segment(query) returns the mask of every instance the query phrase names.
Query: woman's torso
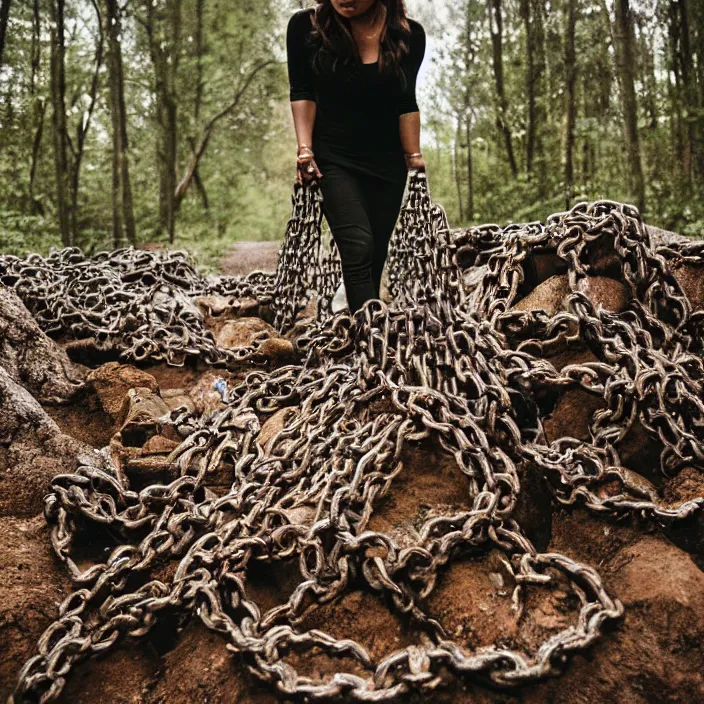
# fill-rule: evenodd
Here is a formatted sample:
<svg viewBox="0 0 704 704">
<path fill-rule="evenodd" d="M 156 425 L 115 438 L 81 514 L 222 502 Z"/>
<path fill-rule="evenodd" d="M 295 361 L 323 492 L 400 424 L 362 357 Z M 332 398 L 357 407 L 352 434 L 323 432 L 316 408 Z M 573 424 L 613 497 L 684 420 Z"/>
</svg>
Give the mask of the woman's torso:
<svg viewBox="0 0 704 704">
<path fill-rule="evenodd" d="M 379 71 L 379 61 L 370 64 L 339 65 L 333 73 L 329 57 L 325 57 L 320 72 L 314 72 L 314 90 L 317 107 L 313 136 L 313 147 L 318 163 L 334 162 L 380 177 L 405 178 L 406 170 L 399 132 L 399 102 L 402 92 L 402 80 L 397 74 Z M 292 21 L 297 41 L 307 43 L 306 58 L 312 70 L 312 65 L 315 48 L 309 45 L 309 37 L 312 30 L 312 10 L 297 12 Z M 422 26 L 410 19 L 412 38 L 423 32 Z M 402 67 L 406 72 L 413 57 L 408 54 Z"/>
</svg>

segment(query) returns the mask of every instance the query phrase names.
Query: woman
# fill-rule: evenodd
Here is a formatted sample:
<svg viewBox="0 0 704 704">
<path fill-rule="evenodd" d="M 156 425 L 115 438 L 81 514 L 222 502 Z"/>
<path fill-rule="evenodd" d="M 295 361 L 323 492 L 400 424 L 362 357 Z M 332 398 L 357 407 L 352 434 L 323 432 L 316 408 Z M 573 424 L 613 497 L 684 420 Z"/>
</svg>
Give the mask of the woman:
<svg viewBox="0 0 704 704">
<path fill-rule="evenodd" d="M 377 298 L 389 241 L 399 213 L 409 169 L 425 169 L 420 147 L 420 117 L 415 95 L 416 78 L 425 53 L 425 32 L 420 24 L 406 17 L 403 0 L 319 0 L 315 8 L 298 12 L 288 22 L 287 47 L 291 105 L 298 144 L 297 181 L 318 180 L 323 197 L 323 210 L 339 251 L 349 308 L 354 314 L 367 300 Z"/>
</svg>

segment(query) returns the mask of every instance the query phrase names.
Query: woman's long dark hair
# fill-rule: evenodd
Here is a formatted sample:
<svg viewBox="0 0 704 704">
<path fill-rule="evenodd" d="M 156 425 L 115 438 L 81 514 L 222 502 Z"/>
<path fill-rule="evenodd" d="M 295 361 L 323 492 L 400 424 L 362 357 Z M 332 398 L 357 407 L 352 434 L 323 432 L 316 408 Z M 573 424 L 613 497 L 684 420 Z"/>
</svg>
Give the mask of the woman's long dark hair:
<svg viewBox="0 0 704 704">
<path fill-rule="evenodd" d="M 332 67 L 334 71 L 338 64 L 357 64 L 361 62 L 355 41 L 348 20 L 339 15 L 334 9 L 330 0 L 318 0 L 312 19 L 314 29 L 313 39 L 317 47 L 313 63 L 314 69 L 321 72 L 323 54 L 332 57 Z M 386 18 L 381 31 L 380 42 L 379 69 L 384 72 L 395 73 L 405 82 L 405 77 L 401 67 L 403 59 L 409 53 L 409 43 L 411 32 L 403 0 L 376 0 L 386 9 Z"/>
</svg>

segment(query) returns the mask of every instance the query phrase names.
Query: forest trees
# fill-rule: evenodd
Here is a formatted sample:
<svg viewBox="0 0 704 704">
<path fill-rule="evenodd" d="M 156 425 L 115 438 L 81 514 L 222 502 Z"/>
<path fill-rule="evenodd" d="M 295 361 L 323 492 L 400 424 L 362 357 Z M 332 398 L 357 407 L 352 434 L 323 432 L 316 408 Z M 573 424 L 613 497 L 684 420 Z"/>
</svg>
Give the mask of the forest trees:
<svg viewBox="0 0 704 704">
<path fill-rule="evenodd" d="M 279 49 L 286 12 L 273 0 L 242 0 L 233 5 L 212 0 L 1 0 L 0 31 L 5 32 L 0 73 L 0 178 L 6 186 L 0 196 L 0 249 L 46 248 L 49 244 L 78 245 L 89 249 L 158 240 L 162 232 L 174 242 L 178 212 L 194 185 L 197 198 L 184 217 L 219 236 L 248 218 L 261 223 L 264 236 L 279 234 L 289 205 L 272 206 L 264 194 L 254 201 L 252 214 L 242 212 L 245 195 L 270 172 L 280 188 L 284 183 L 284 165 L 277 152 L 266 164 L 267 143 L 286 138 L 288 124 L 279 108 L 285 98 L 285 66 Z"/>
<path fill-rule="evenodd" d="M 453 3 L 445 17 L 449 35 L 443 39 L 433 71 L 433 110 L 447 121 L 464 101 L 473 106 L 472 134 L 468 145 L 443 128 L 441 118 L 427 122 L 434 142 L 429 167 L 436 197 L 445 205 L 451 220 L 499 221 L 543 218 L 547 213 L 587 199 L 605 198 L 628 201 L 638 206 L 650 220 L 694 234 L 704 231 L 704 3 L 696 0 L 463 0 Z M 473 213 L 468 213 L 466 192 L 473 192 Z M 473 17 L 474 31 L 468 35 L 464 20 Z M 469 66 L 467 51 L 476 57 Z M 461 92 L 471 84 L 469 95 Z"/>
<path fill-rule="evenodd" d="M 283 37 L 290 12 L 314 0 L 0 0 L 0 249 L 20 252 L 74 244 L 90 251 L 132 243 L 172 242 L 203 249 L 214 258 L 234 238 L 280 238 L 289 214 L 293 147 Z M 583 201 L 605 198 L 636 203 L 651 223 L 692 234 L 704 233 L 704 3 L 699 0 L 432 0 L 406 0 L 411 16 L 422 20 L 429 38 L 420 103 L 424 122 L 423 143 L 434 198 L 445 207 L 452 224 L 533 220 Z"/>
</svg>

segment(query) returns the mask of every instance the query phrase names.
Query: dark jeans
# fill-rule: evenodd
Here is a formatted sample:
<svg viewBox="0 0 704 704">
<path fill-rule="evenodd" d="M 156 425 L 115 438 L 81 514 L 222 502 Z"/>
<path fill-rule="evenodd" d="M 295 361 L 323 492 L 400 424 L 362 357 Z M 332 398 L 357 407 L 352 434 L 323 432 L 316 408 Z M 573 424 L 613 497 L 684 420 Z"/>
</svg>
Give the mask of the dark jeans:
<svg viewBox="0 0 704 704">
<path fill-rule="evenodd" d="M 340 254 L 344 282 L 350 311 L 355 312 L 368 300 L 378 298 L 382 272 L 387 254 L 388 244 L 400 211 L 406 180 L 395 182 L 369 177 L 332 163 L 318 163 L 323 175 L 319 182 L 323 198 L 323 211 Z"/>
</svg>

